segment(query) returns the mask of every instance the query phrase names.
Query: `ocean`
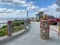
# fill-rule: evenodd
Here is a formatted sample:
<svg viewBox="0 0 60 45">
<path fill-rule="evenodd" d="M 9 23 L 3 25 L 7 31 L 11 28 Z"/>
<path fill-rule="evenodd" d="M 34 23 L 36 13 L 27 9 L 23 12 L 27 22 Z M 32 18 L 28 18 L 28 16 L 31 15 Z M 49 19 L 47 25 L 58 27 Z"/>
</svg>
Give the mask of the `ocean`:
<svg viewBox="0 0 60 45">
<path fill-rule="evenodd" d="M 7 25 L 8 20 L 9 21 L 12 21 L 17 19 L 18 20 L 22 20 L 27 18 L 22 17 L 24 18 L 0 18 L 0 27 L 4 26 L 3 25 Z M 5 24 L 5 23 L 6 23 L 7 24 Z"/>
<path fill-rule="evenodd" d="M 7 25 L 8 20 L 0 20 L 0 27 L 4 26 L 2 25 Z"/>
</svg>

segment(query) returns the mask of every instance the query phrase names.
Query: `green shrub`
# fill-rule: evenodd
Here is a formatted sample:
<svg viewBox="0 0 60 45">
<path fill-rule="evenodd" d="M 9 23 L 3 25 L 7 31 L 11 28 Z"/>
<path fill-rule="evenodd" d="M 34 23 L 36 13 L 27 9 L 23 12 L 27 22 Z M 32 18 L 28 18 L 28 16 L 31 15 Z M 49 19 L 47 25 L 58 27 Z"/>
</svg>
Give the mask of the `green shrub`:
<svg viewBox="0 0 60 45">
<path fill-rule="evenodd" d="M 24 22 L 22 21 L 19 23 L 24 24 Z"/>
<path fill-rule="evenodd" d="M 7 28 L 8 26 L 7 25 L 3 25 L 2 28 Z"/>
<path fill-rule="evenodd" d="M 17 22 L 14 24 L 17 26 L 21 25 Z"/>
<path fill-rule="evenodd" d="M 20 26 L 24 24 L 25 23 L 21 20 L 19 21 L 15 20 L 17 21 L 12 21 L 12 31 L 13 33 L 23 29 L 23 26 Z M 0 36 L 4 36 L 8 34 L 8 30 L 7 32 L 8 28 L 7 29 L 8 25 L 5 25 L 1 27 L 3 28 L 0 29 Z"/>
<path fill-rule="evenodd" d="M 17 26 L 19 26 L 25 23 L 21 20 L 22 21 L 13 21 L 12 23 L 12 27 Z"/>
<path fill-rule="evenodd" d="M 23 27 L 21 26 L 14 26 L 12 29 L 12 31 L 13 33 L 19 31 L 23 29 Z"/>
<path fill-rule="evenodd" d="M 15 23 L 14 24 L 13 22 L 12 27 L 21 25 L 17 22 Z"/>
<path fill-rule="evenodd" d="M 0 30 L 0 36 L 4 36 L 8 34 L 4 31 L 6 30 Z"/>
</svg>

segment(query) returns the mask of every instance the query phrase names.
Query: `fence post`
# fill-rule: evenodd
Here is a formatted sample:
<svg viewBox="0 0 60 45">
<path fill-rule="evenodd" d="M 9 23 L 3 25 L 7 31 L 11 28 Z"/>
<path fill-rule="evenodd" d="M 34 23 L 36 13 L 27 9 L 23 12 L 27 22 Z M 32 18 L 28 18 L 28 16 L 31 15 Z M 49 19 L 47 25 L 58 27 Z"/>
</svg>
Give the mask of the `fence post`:
<svg viewBox="0 0 60 45">
<path fill-rule="evenodd" d="M 8 36 L 12 36 L 12 21 L 8 21 L 7 24 L 8 22 Z"/>
</svg>

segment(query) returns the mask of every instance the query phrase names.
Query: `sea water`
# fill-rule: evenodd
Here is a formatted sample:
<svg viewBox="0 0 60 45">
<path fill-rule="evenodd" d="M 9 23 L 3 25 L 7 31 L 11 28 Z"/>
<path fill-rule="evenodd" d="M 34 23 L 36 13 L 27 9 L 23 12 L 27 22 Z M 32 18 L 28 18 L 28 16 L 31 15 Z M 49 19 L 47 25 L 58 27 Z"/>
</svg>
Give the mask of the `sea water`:
<svg viewBox="0 0 60 45">
<path fill-rule="evenodd" d="M 7 25 L 7 22 L 10 21 L 17 20 L 15 19 L 19 20 L 28 19 L 26 18 L 0 18 L 0 27 L 4 26 L 2 25 Z"/>
</svg>

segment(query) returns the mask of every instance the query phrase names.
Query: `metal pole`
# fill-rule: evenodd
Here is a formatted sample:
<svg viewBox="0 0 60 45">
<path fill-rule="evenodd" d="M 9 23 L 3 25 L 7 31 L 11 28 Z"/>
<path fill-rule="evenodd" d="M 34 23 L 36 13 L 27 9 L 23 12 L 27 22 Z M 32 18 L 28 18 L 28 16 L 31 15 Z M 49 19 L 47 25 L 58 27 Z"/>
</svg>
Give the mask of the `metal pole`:
<svg viewBox="0 0 60 45">
<path fill-rule="evenodd" d="M 12 36 L 12 21 L 8 21 L 8 36 Z"/>
<path fill-rule="evenodd" d="M 59 13 L 59 19 L 60 17 L 60 11 Z"/>
<path fill-rule="evenodd" d="M 27 19 L 28 17 L 28 10 L 27 12 Z"/>
<path fill-rule="evenodd" d="M 57 17 L 57 11 L 56 13 L 56 19 Z"/>
</svg>

